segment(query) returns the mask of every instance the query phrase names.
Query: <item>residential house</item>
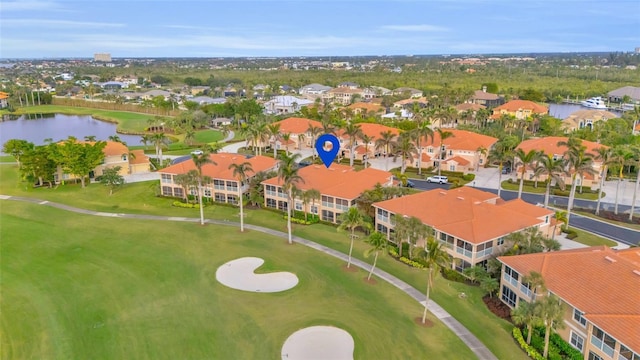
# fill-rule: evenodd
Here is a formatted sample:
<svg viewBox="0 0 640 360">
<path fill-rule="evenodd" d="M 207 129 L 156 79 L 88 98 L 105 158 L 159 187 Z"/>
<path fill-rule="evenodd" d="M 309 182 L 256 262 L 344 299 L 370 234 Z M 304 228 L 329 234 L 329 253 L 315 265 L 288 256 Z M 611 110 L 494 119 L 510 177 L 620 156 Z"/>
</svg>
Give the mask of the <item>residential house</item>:
<svg viewBox="0 0 640 360">
<path fill-rule="evenodd" d="M 337 87 L 326 92 L 322 94 L 323 100 L 327 100 L 343 105 L 348 105 L 354 102 L 355 99 L 365 99 L 365 93 L 367 94 L 368 98 L 375 97 L 375 93 L 369 89 L 354 88 L 346 87 Z"/>
<path fill-rule="evenodd" d="M 532 150 L 540 151 L 547 155 L 549 155 L 556 159 L 564 158 L 568 147 L 558 145 L 559 142 L 568 142 L 568 137 L 544 137 L 525 140 L 515 149 L 521 149 L 526 153 Z M 585 174 L 584 178 L 578 177 L 576 181 L 576 186 L 582 186 L 593 187 L 599 184 L 603 167 L 602 161 L 597 158 L 597 149 L 606 146 L 598 143 L 583 140 L 582 145 L 586 147 L 586 153 L 594 156 L 593 165 L 594 174 Z M 533 180 L 536 178 L 532 169 L 529 165 L 525 172 L 525 180 Z M 571 174 L 562 174 L 563 178 L 565 184 L 571 184 Z M 547 175 L 542 175 L 537 178 L 540 181 L 546 181 Z M 516 175 L 518 179 L 521 177 L 521 169 L 516 169 Z"/>
<path fill-rule="evenodd" d="M 526 100 L 512 100 L 493 109 L 493 115 L 490 117 L 493 119 L 499 119 L 503 115 L 508 115 L 513 116 L 517 119 L 525 119 L 530 118 L 536 114 L 543 115 L 547 115 L 549 110 L 547 106 L 540 105 L 534 102 Z"/>
<path fill-rule="evenodd" d="M 294 209 L 317 215 L 324 221 L 337 223 L 340 214 L 347 211 L 349 207 L 356 206 L 356 200 L 364 191 L 372 189 L 378 184 L 385 186 L 393 186 L 393 175 L 386 171 L 369 168 L 360 171 L 356 171 L 347 166 L 334 163 L 328 168 L 323 165 L 311 165 L 300 169 L 297 174 L 304 180 L 296 184 L 296 188 L 302 191 L 317 189 L 321 194 L 321 198 L 312 203 L 305 204 L 298 195 L 294 200 Z M 283 192 L 281 179 L 274 177 L 263 182 L 265 189 L 265 207 L 287 211 L 287 195 Z"/>
<path fill-rule="evenodd" d="M 216 164 L 205 164 L 202 168 L 202 174 L 210 178 L 211 182 L 203 184 L 203 197 L 211 199 L 217 202 L 237 204 L 239 191 L 244 194 L 249 191 L 249 181 L 256 173 L 272 171 L 277 169 L 277 160 L 269 157 L 261 156 L 256 156 L 248 157 L 240 154 L 220 153 L 215 154 L 211 154 L 210 159 Z M 185 174 L 192 170 L 197 170 L 193 160 L 189 159 L 188 160 L 172 165 L 159 171 L 161 180 L 161 194 L 165 196 L 183 198 L 185 189 L 177 182 L 177 176 L 181 174 Z M 248 182 L 240 184 L 238 179 L 233 174 L 233 170 L 229 169 L 230 164 L 240 164 L 246 162 L 250 163 L 253 171 L 251 171 L 247 174 Z M 197 195 L 196 187 L 189 189 L 189 195 Z"/>
<path fill-rule="evenodd" d="M 9 94 L 5 92 L 0 92 L 0 109 L 9 107 L 8 106 L 8 102 Z"/>
<path fill-rule="evenodd" d="M 466 173 L 476 171 L 480 166 L 484 166 L 487 162 L 488 153 L 498 139 L 493 137 L 476 133 L 470 131 L 453 129 L 445 130 L 453 135 L 443 140 L 437 130 L 432 138 L 430 137 L 421 141 L 422 149 L 422 160 L 420 165 L 424 168 L 434 167 L 446 171 L 454 171 Z M 413 164 L 406 164 L 412 167 L 418 167 L 418 162 L 416 158 Z"/>
<path fill-rule="evenodd" d="M 460 116 L 455 121 L 456 125 L 464 124 L 475 123 L 478 110 L 486 109 L 486 106 L 473 103 L 463 103 L 455 106 L 454 107 Z"/>
<path fill-rule="evenodd" d="M 356 83 L 352 82 L 345 81 L 347 82 L 343 82 L 337 85 L 338 88 L 345 88 L 358 89 L 359 87 L 360 86 Z"/>
<path fill-rule="evenodd" d="M 211 87 L 209 86 L 193 86 L 189 89 L 191 95 L 195 96 L 199 94 L 203 94 L 208 93 L 211 89 Z"/>
<path fill-rule="evenodd" d="M 292 117 L 273 123 L 280 125 L 280 134 L 290 134 L 291 148 L 296 148 L 300 149 L 307 148 L 311 148 L 315 146 L 312 142 L 311 135 L 308 131 L 309 127 L 310 126 L 322 129 L 322 123 L 318 121 L 305 118 Z M 280 140 L 276 146 L 276 148 L 280 148 Z"/>
<path fill-rule="evenodd" d="M 314 98 L 318 97 L 332 89 L 332 87 L 323 85 L 321 84 L 314 83 L 302 87 L 298 90 L 300 95 L 309 96 L 313 98 Z"/>
<path fill-rule="evenodd" d="M 407 95 L 411 98 L 418 98 L 423 97 L 423 92 L 419 90 L 414 88 L 405 87 L 402 87 L 395 89 L 392 91 L 392 95 L 400 95 L 404 96 Z"/>
<path fill-rule="evenodd" d="M 413 118 L 413 113 L 406 109 L 399 109 L 401 110 L 394 111 L 381 116 L 382 118 L 387 119 L 409 119 Z"/>
<path fill-rule="evenodd" d="M 615 114 L 605 110 L 596 110 L 590 109 L 588 110 L 579 110 L 572 113 L 566 118 L 562 121 L 561 128 L 565 130 L 565 132 L 570 132 L 581 129 L 587 127 L 593 130 L 593 127 L 596 122 L 603 121 L 605 122 L 611 118 L 615 118 L 619 117 Z"/>
<path fill-rule="evenodd" d="M 466 102 L 481 105 L 490 108 L 502 105 L 504 104 L 504 97 L 494 94 L 486 92 L 486 85 L 480 90 L 476 90 L 471 98 Z"/>
<path fill-rule="evenodd" d="M 414 107 L 417 106 L 421 109 L 423 109 L 427 107 L 429 102 L 428 101 L 425 97 L 420 97 L 418 98 L 412 98 L 400 100 L 393 103 L 393 108 L 396 109 L 405 109 L 411 111 L 413 111 Z"/>
<path fill-rule="evenodd" d="M 106 141 L 106 145 L 103 149 L 104 157 L 102 164 L 98 165 L 94 170 L 89 173 L 89 178 L 92 179 L 103 175 L 104 169 L 120 166 L 119 175 L 125 175 L 140 173 L 149 172 L 150 168 L 150 163 L 149 158 L 145 155 L 143 150 L 134 150 L 130 151 L 127 146 L 119 142 L 110 141 Z M 77 177 L 71 174 L 66 173 L 59 167 L 54 175 L 54 181 L 57 183 L 63 181 L 76 179 Z M 81 143 L 96 144 L 93 142 L 77 141 Z"/>
<path fill-rule="evenodd" d="M 301 108 L 315 103 L 309 100 L 288 95 L 282 96 L 275 96 L 270 100 L 264 103 L 265 113 L 270 114 L 288 114 L 298 112 Z"/>
<path fill-rule="evenodd" d="M 383 132 L 391 132 L 396 137 L 400 134 L 400 130 L 396 128 L 374 123 L 358 123 L 362 134 L 366 135 L 372 139 L 369 143 L 365 144 L 361 138 L 354 139 L 354 152 L 355 154 L 354 159 L 364 161 L 365 157 L 370 158 L 385 155 L 385 151 L 375 148 L 375 143 L 377 139 L 380 139 Z M 350 140 L 349 136 L 345 134 L 343 130 L 337 130 L 337 136 L 341 145 L 341 155 L 345 157 L 350 157 Z"/>
<path fill-rule="evenodd" d="M 434 229 L 434 237 L 443 244 L 446 250 L 455 260 L 452 266 L 459 271 L 477 265 L 486 266 L 488 260 L 506 248 L 505 239 L 509 234 L 531 228 L 537 228 L 548 237 L 553 229 L 550 225 L 554 211 L 526 203 L 520 199 L 505 201 L 495 194 L 465 186 L 449 190 L 435 189 L 392 199 L 372 204 L 376 211 L 375 225 L 377 231 L 387 235 L 390 240 L 394 238 L 395 217 L 417 217 L 425 224 Z"/>
<path fill-rule="evenodd" d="M 168 100 L 172 94 L 171 92 L 163 90 L 151 90 L 149 91 L 144 93 L 138 94 L 141 99 L 144 100 L 150 100 L 156 97 L 161 96 L 166 100 Z"/>
<path fill-rule="evenodd" d="M 632 103 L 640 105 L 640 87 L 629 86 L 625 86 L 611 91 L 607 94 L 608 100 L 616 102 L 621 102 L 624 97 L 628 95 L 631 100 L 631 104 Z"/>
<path fill-rule="evenodd" d="M 207 96 L 197 96 L 190 99 L 188 99 L 188 101 L 192 101 L 197 103 L 200 105 L 218 104 L 222 104 L 226 103 L 227 99 L 225 98 L 214 98 Z"/>
<path fill-rule="evenodd" d="M 95 85 L 99 85 L 102 89 L 107 90 L 120 90 L 124 88 L 128 87 L 128 85 L 122 82 L 116 81 L 107 81 L 109 82 L 98 83 Z"/>
<path fill-rule="evenodd" d="M 385 112 L 385 108 L 382 105 L 369 102 L 357 102 L 348 106 L 349 109 L 352 109 L 354 114 L 359 115 L 365 116 L 372 115 L 377 116 L 382 114 Z"/>
<path fill-rule="evenodd" d="M 613 250 L 604 245 L 579 249 L 500 257 L 498 259 L 502 264 L 502 275 L 500 281 L 500 299 L 511 308 L 516 308 L 520 302 L 534 301 L 537 296 L 546 296 L 547 293 L 534 288 L 525 280 L 531 272 L 541 273 L 547 292 L 558 297 L 564 305 L 565 312 L 561 328 L 556 329 L 558 335 L 582 353 L 585 359 L 594 360 L 636 360 L 640 358 L 640 249 Z"/>
<path fill-rule="evenodd" d="M 388 95 L 392 95 L 393 91 L 389 89 L 383 87 L 377 86 L 370 86 L 369 89 L 371 89 L 377 97 L 387 96 Z"/>
</svg>

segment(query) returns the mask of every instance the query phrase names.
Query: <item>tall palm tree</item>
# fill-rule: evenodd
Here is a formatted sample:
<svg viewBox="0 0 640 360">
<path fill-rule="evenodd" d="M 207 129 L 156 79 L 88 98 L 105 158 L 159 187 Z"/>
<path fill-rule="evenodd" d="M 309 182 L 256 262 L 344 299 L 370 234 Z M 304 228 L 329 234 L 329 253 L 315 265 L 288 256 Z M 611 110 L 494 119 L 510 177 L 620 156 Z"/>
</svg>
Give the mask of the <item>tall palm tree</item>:
<svg viewBox="0 0 640 360">
<path fill-rule="evenodd" d="M 416 143 L 418 150 L 418 175 L 421 175 L 422 169 L 422 164 L 423 140 L 427 141 L 430 137 L 432 144 L 434 140 L 434 132 L 431 126 L 430 128 L 431 124 L 428 120 L 424 120 L 426 121 L 419 122 L 416 128 L 414 129 L 415 133 Z"/>
<path fill-rule="evenodd" d="M 618 146 L 613 149 L 612 155 L 610 159 L 610 164 L 615 166 L 618 170 L 618 182 L 616 188 L 616 193 L 614 209 L 614 214 L 618 215 L 619 194 L 620 186 L 624 178 L 624 166 L 633 158 L 633 154 L 628 147 L 624 146 Z"/>
<path fill-rule="evenodd" d="M 520 148 L 519 148 L 514 151 L 514 156 L 516 160 L 516 166 L 521 164 L 522 169 L 520 175 L 520 181 L 518 195 L 518 199 L 520 199 L 522 194 L 525 174 L 527 166 L 530 166 L 539 160 L 540 154 L 537 150 L 531 150 L 527 152 Z"/>
<path fill-rule="evenodd" d="M 395 147 L 394 156 L 394 163 L 399 156 L 401 159 L 401 174 L 405 173 L 407 161 L 413 162 L 415 156 L 419 156 L 414 142 L 409 133 L 403 133 L 398 137 L 398 141 Z"/>
<path fill-rule="evenodd" d="M 349 230 L 350 234 L 350 247 L 349 251 L 347 268 L 349 268 L 351 263 L 352 253 L 355 236 L 355 229 L 359 227 L 364 227 L 368 224 L 366 221 L 364 216 L 360 210 L 356 207 L 350 207 L 347 211 L 341 214 L 339 218 L 340 226 L 339 224 L 338 231 Z"/>
<path fill-rule="evenodd" d="M 363 133 L 360 137 L 363 143 L 365 148 L 364 163 L 364 168 L 366 169 L 367 167 L 369 155 L 368 152 L 369 143 L 373 141 L 374 137 L 367 135 Z"/>
<path fill-rule="evenodd" d="M 547 359 L 549 345 L 549 341 L 551 330 L 559 327 L 563 327 L 564 307 L 560 299 L 556 296 L 551 294 L 538 301 L 537 310 L 541 321 L 545 328 L 543 357 Z"/>
<path fill-rule="evenodd" d="M 596 159 L 601 161 L 602 165 L 602 169 L 599 187 L 598 192 L 598 196 L 595 214 L 599 215 L 602 194 L 602 190 L 607 174 L 609 165 L 613 156 L 613 152 L 611 148 L 607 147 L 600 147 L 596 149 L 597 152 Z"/>
<path fill-rule="evenodd" d="M 360 125 L 349 122 L 344 128 L 344 132 L 349 138 L 350 162 L 350 167 L 353 167 L 355 155 L 355 147 L 357 139 L 363 135 Z"/>
<path fill-rule="evenodd" d="M 163 168 L 163 163 L 162 152 L 163 148 L 167 146 L 169 144 L 169 140 L 168 139 L 163 132 L 156 132 L 151 135 L 151 139 L 155 147 L 156 155 L 158 159 L 158 164 L 159 168 Z"/>
<path fill-rule="evenodd" d="M 551 184 L 553 180 L 562 187 L 564 186 L 562 173 L 564 175 L 564 161 L 561 159 L 556 159 L 551 155 L 542 154 L 538 160 L 536 168 L 534 170 L 534 175 L 537 177 L 541 175 L 547 175 L 547 181 L 545 194 L 544 207 L 548 208 L 549 197 L 550 195 Z"/>
<path fill-rule="evenodd" d="M 571 176 L 571 188 L 567 210 L 567 228 L 569 227 L 571 211 L 573 206 L 573 202 L 575 197 L 577 178 L 583 179 L 585 174 L 593 174 L 593 159 L 591 155 L 586 153 L 586 147 L 583 145 L 581 140 L 573 137 L 571 137 L 566 141 L 562 141 L 558 142 L 558 146 L 565 146 L 568 148 L 565 152 L 565 163 Z"/>
<path fill-rule="evenodd" d="M 391 150 L 396 144 L 395 137 L 394 133 L 390 130 L 381 133 L 379 138 L 375 140 L 375 146 L 376 150 L 380 150 L 385 152 L 386 159 L 385 162 L 385 170 L 389 171 L 388 170 L 388 160 Z"/>
<path fill-rule="evenodd" d="M 632 163 L 634 164 L 636 171 L 636 181 L 632 198 L 631 207 L 629 215 L 629 221 L 633 221 L 634 212 L 637 196 L 638 188 L 640 184 L 640 146 L 633 146 L 632 149 L 633 155 L 633 159 Z M 636 106 L 635 108 L 638 113 L 640 113 L 640 107 Z"/>
<path fill-rule="evenodd" d="M 439 271 L 441 267 L 449 266 L 451 260 L 445 249 L 443 248 L 443 244 L 439 242 L 432 237 L 429 237 L 427 241 L 425 249 L 418 254 L 424 261 L 428 267 L 428 276 L 425 305 L 422 320 L 423 325 L 426 321 L 428 306 L 430 299 L 430 291 L 433 286 L 434 272 Z"/>
<path fill-rule="evenodd" d="M 273 143 L 273 149 L 274 159 L 277 158 L 277 143 L 282 137 L 280 133 L 280 124 L 274 123 L 267 125 L 267 132 L 270 138 Z"/>
<path fill-rule="evenodd" d="M 200 224 L 204 226 L 204 217 L 202 196 L 203 196 L 202 184 L 204 179 L 203 176 L 202 169 L 206 164 L 217 165 L 210 157 L 210 153 L 205 150 L 203 152 L 197 155 L 195 154 L 191 154 L 192 161 L 196 167 L 198 174 L 198 195 L 200 214 Z"/>
<path fill-rule="evenodd" d="M 370 280 L 373 272 L 376 266 L 378 257 L 380 252 L 386 249 L 388 243 L 386 237 L 382 233 L 375 231 L 364 241 L 370 245 L 370 248 L 365 251 L 365 257 L 369 257 L 371 253 L 375 253 L 374 261 L 370 271 L 366 280 Z"/>
<path fill-rule="evenodd" d="M 292 238 L 291 219 L 293 202 L 293 190 L 298 183 L 304 183 L 303 178 L 298 175 L 298 170 L 297 161 L 301 155 L 299 154 L 295 154 L 289 155 L 283 154 L 280 158 L 277 174 L 278 179 L 281 181 L 283 190 L 287 196 L 287 219 L 288 241 L 289 245 L 293 243 Z"/>
<path fill-rule="evenodd" d="M 316 206 L 315 205 L 315 202 L 320 200 L 321 198 L 321 194 L 319 190 L 315 189 L 310 189 L 306 191 L 304 196 L 307 197 L 310 202 L 312 207 Z"/>
<path fill-rule="evenodd" d="M 536 302 L 519 301 L 518 306 L 511 311 L 511 317 L 514 323 L 518 325 L 527 325 L 527 338 L 526 340 L 527 344 L 531 344 L 531 339 L 533 328 L 542 325 L 541 319 L 538 315 L 538 303 Z"/>
<path fill-rule="evenodd" d="M 437 128 L 436 131 L 438 133 L 440 140 L 438 152 L 438 176 L 442 175 L 441 174 L 441 170 L 442 160 L 444 160 L 445 159 L 446 151 L 447 150 L 443 149 L 445 140 L 451 137 L 454 137 L 454 134 L 452 132 L 443 130 L 441 128 Z"/>
<path fill-rule="evenodd" d="M 476 150 L 476 155 L 477 155 L 475 171 L 477 172 L 479 169 L 480 161 L 482 157 L 483 156 L 487 156 L 488 152 L 488 149 L 483 146 L 479 146 Z"/>
<path fill-rule="evenodd" d="M 244 199 L 242 187 L 243 187 L 243 184 L 247 183 L 248 173 L 253 171 L 252 164 L 248 162 L 244 162 L 240 164 L 231 163 L 228 168 L 233 171 L 233 175 L 238 181 L 238 199 L 240 211 L 240 228 L 241 232 L 244 232 L 244 220 L 243 205 Z"/>
<path fill-rule="evenodd" d="M 281 136 L 283 141 L 285 145 L 285 152 L 288 156 L 288 150 L 289 142 L 291 138 L 291 134 L 289 133 L 283 133 Z"/>
<path fill-rule="evenodd" d="M 433 229 L 426 225 L 419 219 L 413 216 L 408 219 L 409 234 L 408 239 L 409 248 L 408 249 L 409 257 L 412 261 L 413 257 L 413 250 L 419 240 L 427 238 L 431 234 L 433 233 Z"/>
<path fill-rule="evenodd" d="M 322 133 L 322 129 L 316 126 L 315 125 L 314 127 L 312 123 L 309 123 L 307 130 L 306 130 L 310 137 L 311 143 L 312 152 L 312 156 L 315 160 L 316 155 L 316 151 L 315 144 L 316 140 Z"/>
<path fill-rule="evenodd" d="M 494 146 L 489 152 L 488 156 L 489 162 L 494 163 L 498 163 L 499 165 L 498 173 L 499 177 L 498 192 L 498 197 L 500 197 L 501 189 L 502 186 L 501 183 L 502 174 L 504 163 L 511 159 L 511 150 L 508 146 L 503 143 L 499 141 Z"/>
<path fill-rule="evenodd" d="M 198 172 L 195 170 L 191 170 L 186 173 L 180 174 L 176 176 L 176 184 L 181 186 L 183 190 L 183 199 L 186 204 L 188 202 L 188 198 L 189 190 L 193 187 L 198 186 Z"/>
<path fill-rule="evenodd" d="M 556 236 L 558 223 L 564 223 L 565 227 L 568 223 L 567 212 L 565 211 L 557 210 L 554 215 L 556 222 L 554 226 L 553 237 L 554 241 Z"/>
</svg>

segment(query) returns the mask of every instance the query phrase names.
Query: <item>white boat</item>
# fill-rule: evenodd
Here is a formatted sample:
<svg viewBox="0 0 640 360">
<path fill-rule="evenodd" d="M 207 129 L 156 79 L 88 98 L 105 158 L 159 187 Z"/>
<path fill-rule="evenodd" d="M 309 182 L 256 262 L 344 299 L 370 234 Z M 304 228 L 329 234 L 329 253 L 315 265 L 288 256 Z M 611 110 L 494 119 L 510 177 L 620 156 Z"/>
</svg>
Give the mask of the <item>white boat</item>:
<svg viewBox="0 0 640 360">
<path fill-rule="evenodd" d="M 605 103 L 602 99 L 601 97 L 593 97 L 580 102 L 582 106 L 589 108 L 596 109 L 607 109 L 607 107 Z"/>
<path fill-rule="evenodd" d="M 632 111 L 635 109 L 635 106 L 640 106 L 640 105 L 637 105 L 629 103 L 624 103 L 626 104 L 622 104 L 622 110 L 629 111 L 629 110 Z"/>
</svg>

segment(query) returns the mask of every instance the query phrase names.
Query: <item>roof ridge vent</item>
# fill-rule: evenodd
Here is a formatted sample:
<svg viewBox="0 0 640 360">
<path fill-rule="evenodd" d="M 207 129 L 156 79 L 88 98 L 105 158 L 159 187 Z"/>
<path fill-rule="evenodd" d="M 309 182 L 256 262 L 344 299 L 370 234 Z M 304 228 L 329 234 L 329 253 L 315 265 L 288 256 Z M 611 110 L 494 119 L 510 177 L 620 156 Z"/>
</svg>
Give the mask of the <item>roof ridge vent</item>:
<svg viewBox="0 0 640 360">
<path fill-rule="evenodd" d="M 638 270 L 633 270 L 633 273 L 639 276 L 640 276 L 640 271 Z"/>
<path fill-rule="evenodd" d="M 457 199 L 462 200 L 466 199 L 465 198 L 461 196 L 458 196 Z"/>
<path fill-rule="evenodd" d="M 605 256 L 605 259 L 610 262 L 613 263 L 617 262 L 616 261 L 616 260 L 608 256 Z"/>
<path fill-rule="evenodd" d="M 439 194 L 444 195 L 448 194 L 444 191 L 440 191 Z"/>
</svg>

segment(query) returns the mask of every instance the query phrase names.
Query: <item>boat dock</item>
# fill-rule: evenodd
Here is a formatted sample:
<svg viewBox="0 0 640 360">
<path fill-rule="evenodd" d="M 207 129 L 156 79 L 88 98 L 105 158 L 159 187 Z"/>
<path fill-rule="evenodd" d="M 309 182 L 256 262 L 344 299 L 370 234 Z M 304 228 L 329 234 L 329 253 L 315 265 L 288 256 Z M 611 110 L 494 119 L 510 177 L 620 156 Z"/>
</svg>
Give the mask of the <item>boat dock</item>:
<svg viewBox="0 0 640 360">
<path fill-rule="evenodd" d="M 607 105 L 606 109 L 601 109 L 603 110 L 621 112 L 629 111 L 633 109 L 625 108 L 623 104 L 612 104 L 614 105 L 608 104 L 610 105 Z M 564 99 L 563 102 L 565 104 L 580 105 L 584 107 L 586 109 L 591 109 L 587 107 L 582 105 L 581 102 L 588 99 L 581 100 L 575 99 L 577 100 L 569 99 Z"/>
</svg>

